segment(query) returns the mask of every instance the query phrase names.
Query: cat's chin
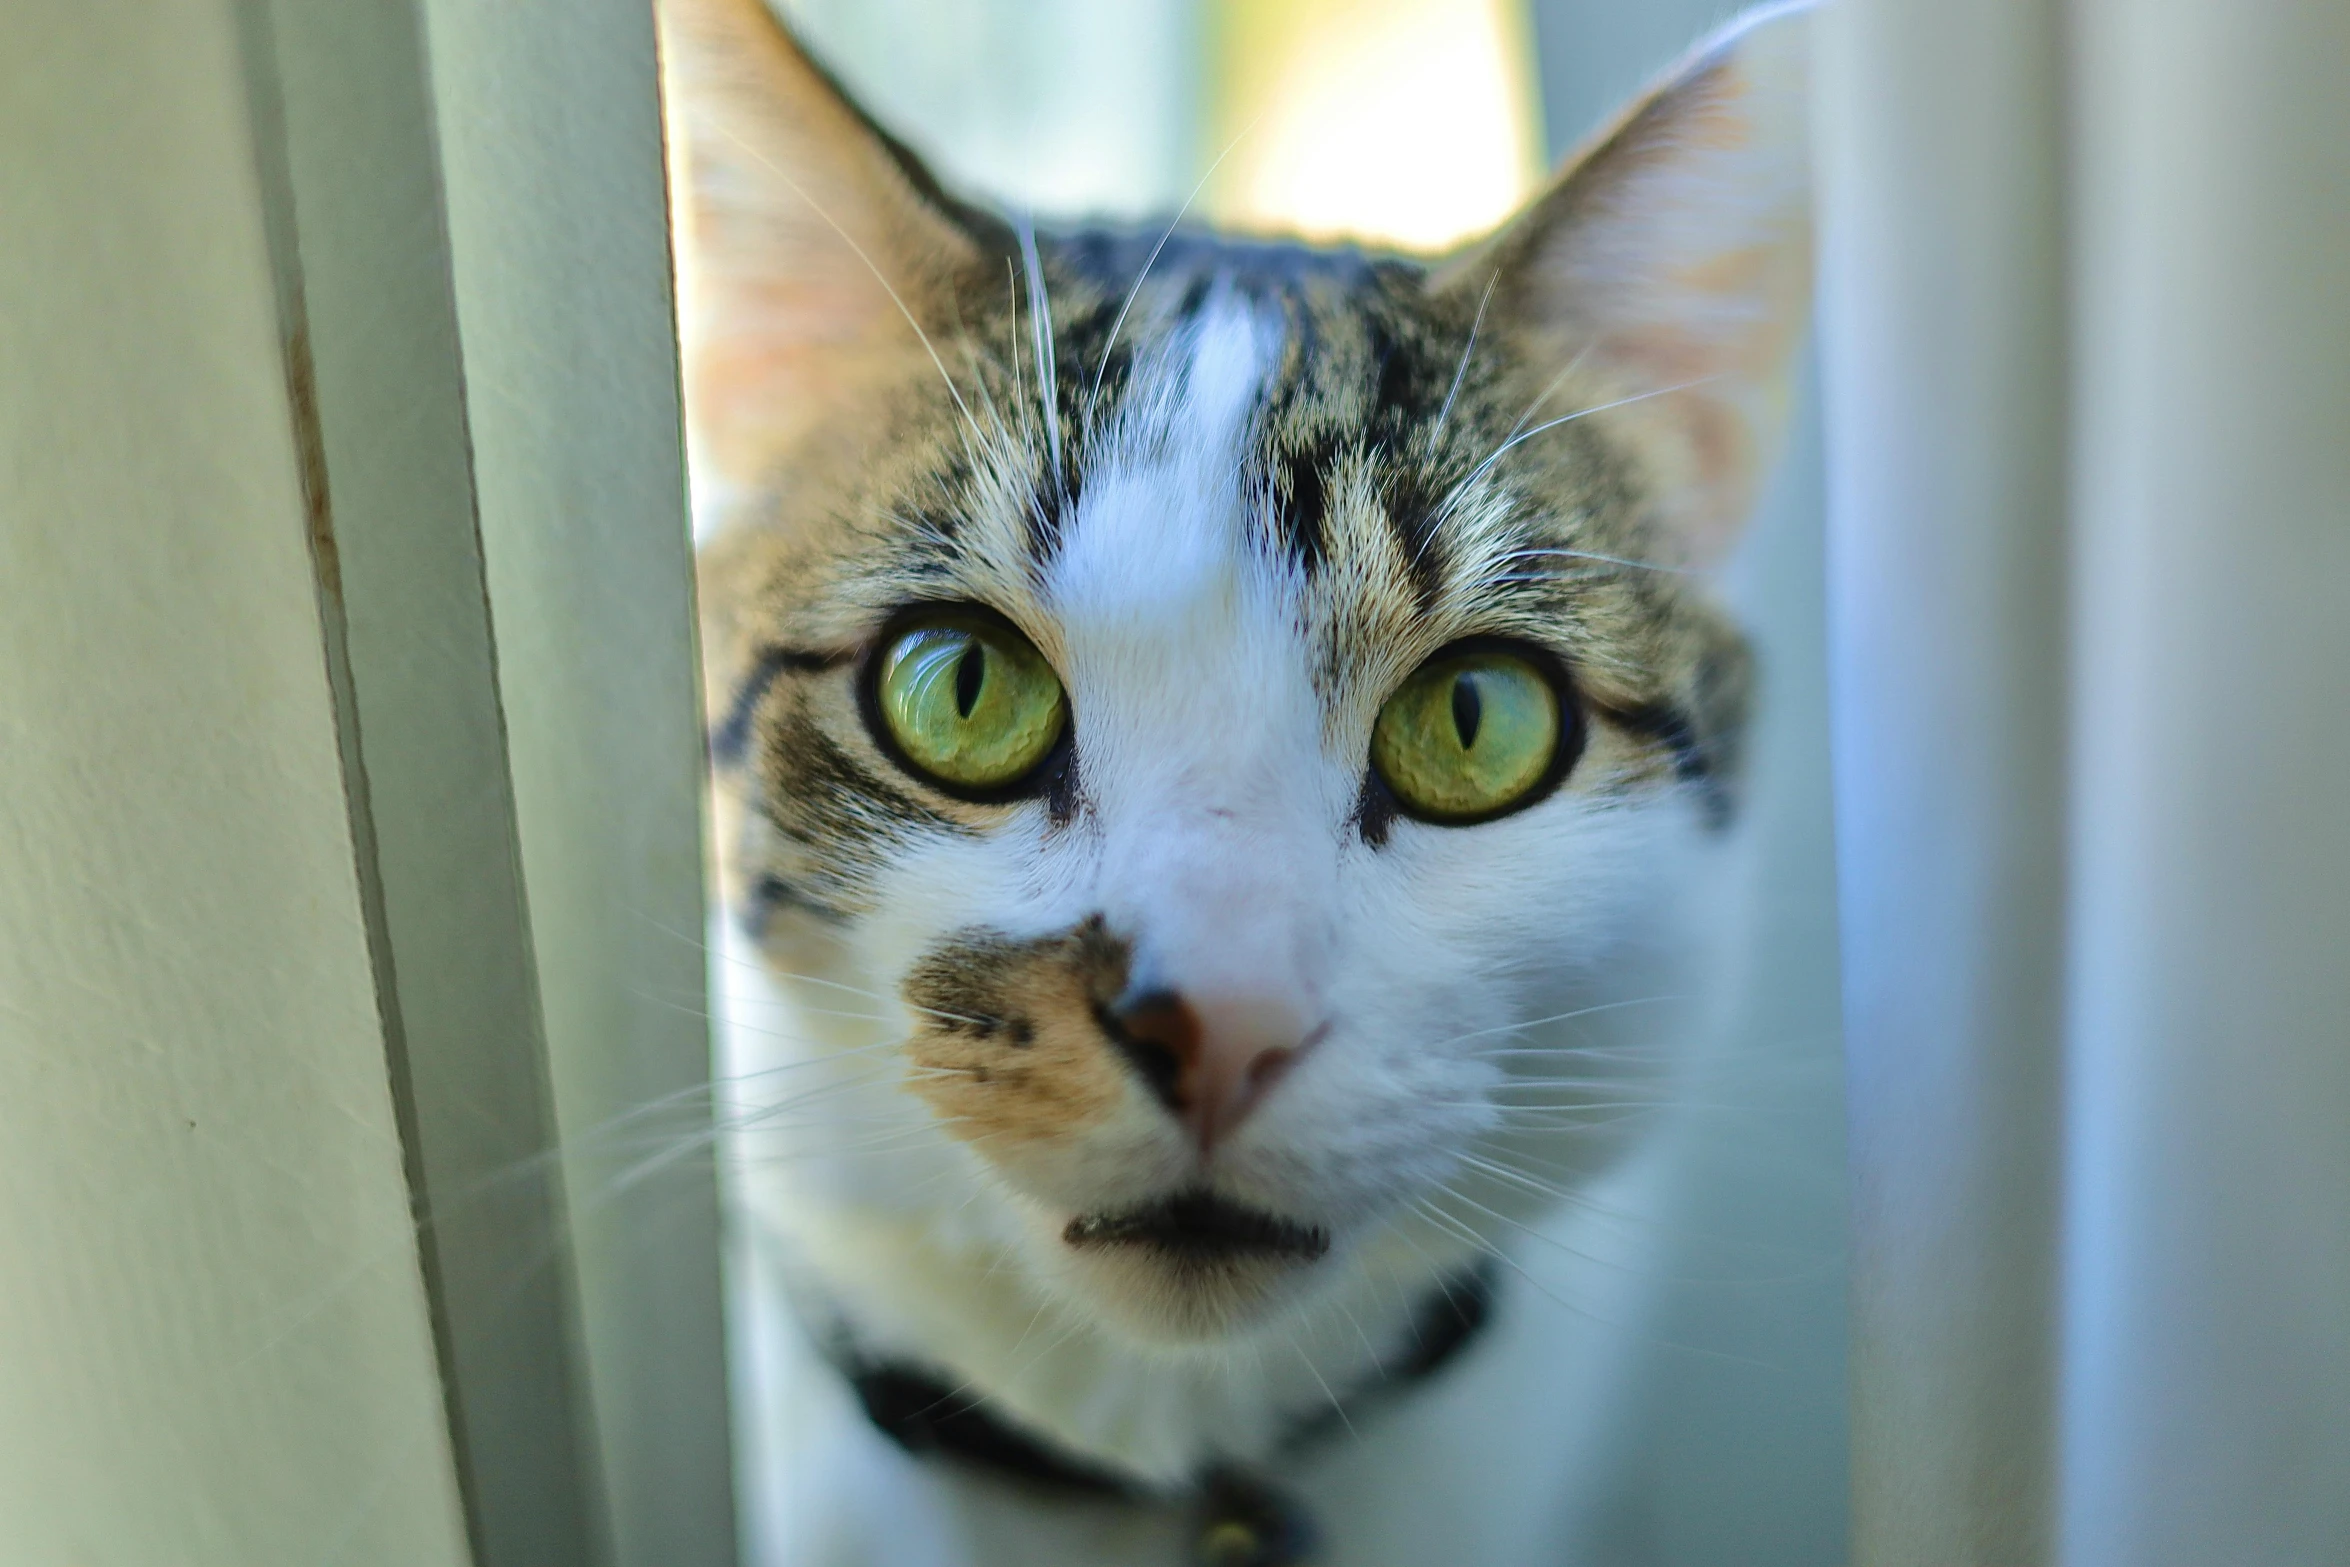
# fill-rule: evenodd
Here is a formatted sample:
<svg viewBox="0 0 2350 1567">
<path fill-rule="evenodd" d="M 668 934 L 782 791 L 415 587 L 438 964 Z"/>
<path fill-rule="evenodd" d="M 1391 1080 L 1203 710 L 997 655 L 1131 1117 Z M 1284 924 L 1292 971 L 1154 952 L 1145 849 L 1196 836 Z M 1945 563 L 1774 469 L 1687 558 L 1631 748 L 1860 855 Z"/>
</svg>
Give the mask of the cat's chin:
<svg viewBox="0 0 2350 1567">
<path fill-rule="evenodd" d="M 1239 1205 L 1206 1193 L 1181 1193 L 1142 1207 L 1114 1213 L 1081 1215 L 1068 1221 L 1059 1235 L 1066 1282 L 1080 1292 L 1111 1326 L 1137 1339 L 1162 1344 L 1201 1345 L 1235 1337 L 1297 1299 L 1331 1251 L 1331 1237 L 1325 1228 Z"/>
</svg>

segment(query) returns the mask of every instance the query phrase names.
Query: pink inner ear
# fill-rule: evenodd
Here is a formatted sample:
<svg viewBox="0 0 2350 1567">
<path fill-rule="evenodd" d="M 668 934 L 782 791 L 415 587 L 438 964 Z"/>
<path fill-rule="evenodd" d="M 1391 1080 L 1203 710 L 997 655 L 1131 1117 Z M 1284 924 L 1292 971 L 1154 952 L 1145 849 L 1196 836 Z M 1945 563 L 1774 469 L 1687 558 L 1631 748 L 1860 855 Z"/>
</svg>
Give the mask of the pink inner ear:
<svg viewBox="0 0 2350 1567">
<path fill-rule="evenodd" d="M 696 318 L 687 324 L 688 412 L 709 460 L 736 479 L 752 479 L 825 419 L 837 428 L 858 396 L 900 368 L 921 340 L 906 314 L 928 321 L 946 314 L 940 289 L 977 258 L 969 235 L 938 207 L 759 0 L 665 0 L 661 13 L 671 133 L 681 139 L 692 182 L 691 217 L 685 226 Z"/>
<path fill-rule="evenodd" d="M 873 357 L 859 347 L 874 325 L 870 303 L 852 281 L 813 274 L 798 277 L 704 278 L 697 320 L 690 328 L 688 358 L 690 408 L 698 431 L 709 444 L 708 454 L 721 470 L 744 478 L 764 467 L 776 450 L 795 441 L 826 404 L 852 394 Z"/>
<path fill-rule="evenodd" d="M 1752 405 L 1773 395 L 1775 381 L 1783 377 L 1804 313 L 1800 296 L 1784 276 L 1789 260 L 1782 249 L 1753 245 L 1698 259 L 1672 271 L 1655 287 L 1652 298 L 1674 308 L 1603 339 L 1603 354 L 1654 388 L 1682 387 L 1657 398 L 1688 424 L 1697 481 L 1710 487 L 1734 481 L 1736 468 L 1755 460 L 1755 442 L 1745 426 L 1762 410 Z"/>
<path fill-rule="evenodd" d="M 1621 406 L 1600 417 L 1648 467 L 1660 517 L 1687 559 L 1703 564 L 1720 558 L 1745 522 L 1783 422 L 1790 362 L 1807 317 L 1810 270 L 1802 15 L 1784 12 L 1717 41 L 1627 117 L 1500 238 L 1506 266 L 1520 270 L 1512 328 L 1536 364 L 1583 352 Z"/>
</svg>

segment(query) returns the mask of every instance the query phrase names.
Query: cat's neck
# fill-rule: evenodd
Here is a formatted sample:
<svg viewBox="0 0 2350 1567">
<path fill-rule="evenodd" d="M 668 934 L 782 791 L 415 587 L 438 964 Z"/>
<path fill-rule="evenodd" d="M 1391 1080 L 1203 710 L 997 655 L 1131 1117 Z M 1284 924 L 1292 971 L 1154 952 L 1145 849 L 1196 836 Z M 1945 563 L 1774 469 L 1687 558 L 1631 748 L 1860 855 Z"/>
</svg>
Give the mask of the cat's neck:
<svg viewBox="0 0 2350 1567">
<path fill-rule="evenodd" d="M 1054 1296 L 1016 1240 L 969 1222 L 941 1223 L 935 1213 L 868 1203 L 839 1192 L 811 1195 L 807 1183 L 776 1184 L 752 1198 L 754 1215 L 777 1236 L 800 1274 L 794 1291 L 812 1334 L 845 1362 L 907 1366 L 924 1371 L 1054 1448 L 1150 1488 L 1177 1490 L 1219 1463 L 1264 1463 L 1300 1432 L 1343 1414 L 1346 1405 L 1412 1368 L 1425 1356 L 1420 1338 L 1431 1300 L 1479 1272 L 1478 1250 L 1430 1224 L 1399 1228 L 1363 1251 L 1311 1301 L 1285 1311 L 1254 1332 L 1211 1346 L 1146 1345 L 1118 1335 Z"/>
</svg>

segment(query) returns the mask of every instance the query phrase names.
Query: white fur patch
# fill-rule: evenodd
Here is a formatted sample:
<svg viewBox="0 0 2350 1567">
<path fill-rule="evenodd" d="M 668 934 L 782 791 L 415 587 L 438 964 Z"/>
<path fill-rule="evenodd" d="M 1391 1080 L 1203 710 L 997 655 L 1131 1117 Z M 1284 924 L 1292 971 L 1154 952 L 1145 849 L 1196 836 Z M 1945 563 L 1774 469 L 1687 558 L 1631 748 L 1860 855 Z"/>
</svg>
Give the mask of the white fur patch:
<svg viewBox="0 0 2350 1567">
<path fill-rule="evenodd" d="M 1277 323 L 1264 322 L 1247 302 L 1228 294 L 1211 300 L 1163 360 L 1143 363 L 1107 455 L 1095 461 L 1079 508 L 1054 563 L 1049 596 L 1065 623 L 1115 628 L 1130 614 L 1155 619 L 1205 596 L 1229 591 L 1237 552 L 1240 505 L 1238 474 L 1246 425 L 1279 339 Z"/>
</svg>

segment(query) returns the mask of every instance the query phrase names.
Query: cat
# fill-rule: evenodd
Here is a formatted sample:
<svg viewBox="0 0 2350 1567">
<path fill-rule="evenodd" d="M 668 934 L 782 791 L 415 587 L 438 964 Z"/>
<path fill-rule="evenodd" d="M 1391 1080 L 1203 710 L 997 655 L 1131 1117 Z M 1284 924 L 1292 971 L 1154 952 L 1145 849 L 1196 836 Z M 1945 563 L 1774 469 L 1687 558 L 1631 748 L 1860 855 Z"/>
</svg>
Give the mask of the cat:
<svg viewBox="0 0 2350 1567">
<path fill-rule="evenodd" d="M 778 1276 L 796 1320 L 746 1323 L 743 1354 L 798 1369 L 788 1400 L 746 1414 L 790 1472 L 769 1548 L 782 1563 L 1548 1562 L 1591 1536 L 1642 1290 L 1634 1210 L 1672 1148 L 1665 1115 L 1695 1044 L 1717 869 L 1736 824 L 1752 659 L 1705 576 L 1737 537 L 1779 438 L 1810 292 L 1805 7 L 1764 7 L 1709 38 L 1492 235 L 1432 258 L 1169 228 L 1044 230 L 960 200 L 864 114 L 756 0 L 664 0 L 663 67 L 686 166 L 683 221 L 693 286 L 684 342 L 697 500 L 718 518 L 698 565 L 719 880 L 737 993 L 720 1097 L 745 1266 Z"/>
</svg>

